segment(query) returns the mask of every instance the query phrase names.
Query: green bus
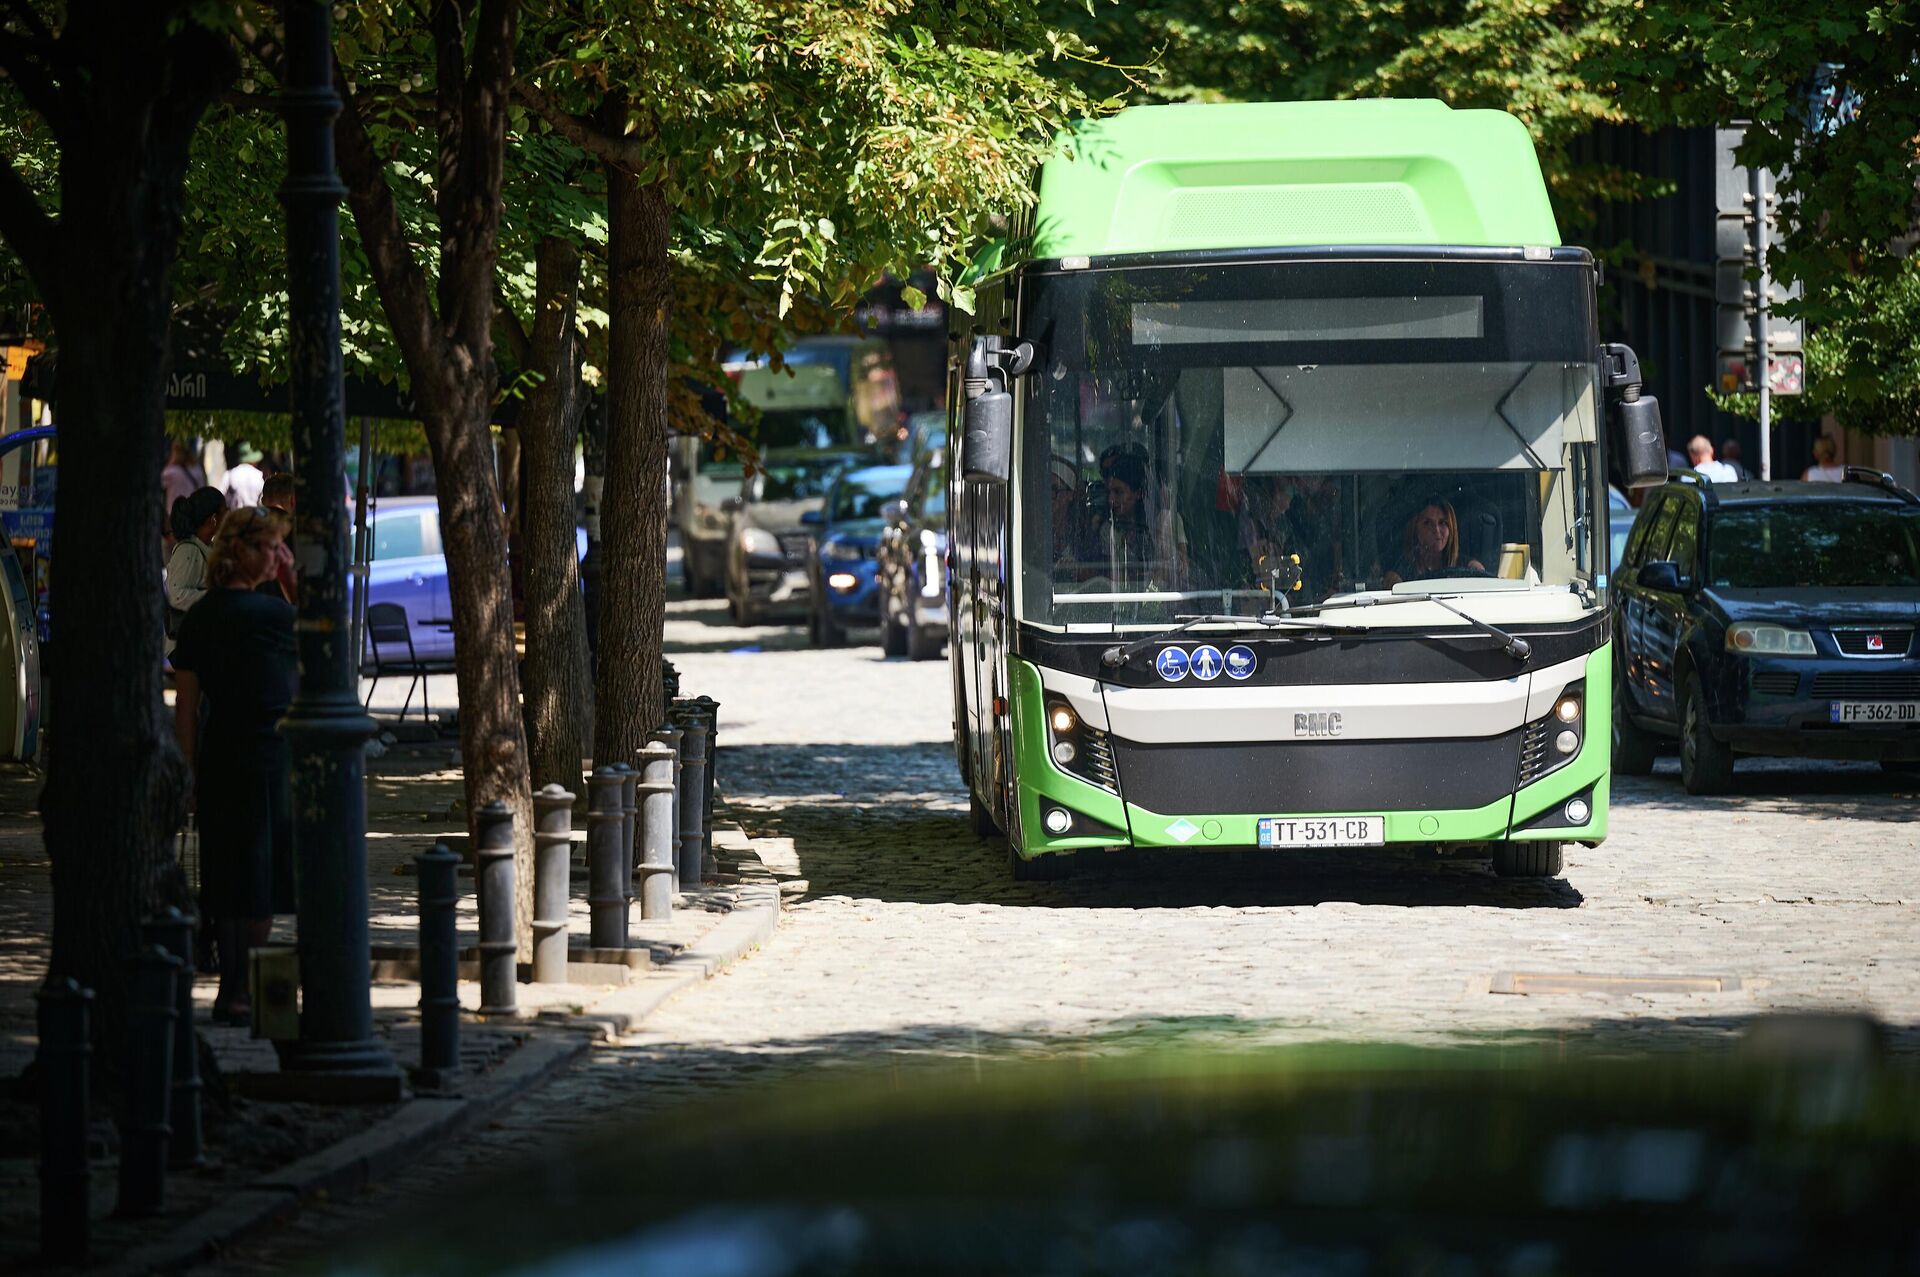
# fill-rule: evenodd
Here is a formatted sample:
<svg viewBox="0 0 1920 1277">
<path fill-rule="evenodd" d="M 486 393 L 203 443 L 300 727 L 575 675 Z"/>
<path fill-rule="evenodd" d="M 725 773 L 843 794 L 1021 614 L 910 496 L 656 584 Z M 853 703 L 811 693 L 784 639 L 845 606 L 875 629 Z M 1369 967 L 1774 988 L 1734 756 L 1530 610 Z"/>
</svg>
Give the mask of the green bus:
<svg viewBox="0 0 1920 1277">
<path fill-rule="evenodd" d="M 1414 844 L 1491 860 L 1502 875 L 1558 876 L 1565 842 L 1596 844 L 1607 833 L 1612 676 L 1608 610 L 1608 488 L 1665 481 L 1663 431 L 1630 349 L 1598 340 L 1595 258 L 1561 243 L 1529 135 L 1512 116 L 1422 100 L 1136 107 L 1083 127 L 1040 173 L 1036 206 L 975 264 L 971 313 L 955 308 L 950 344 L 951 434 L 960 444 L 948 516 L 955 744 L 979 834 L 1004 833 L 1016 878 L 1055 878 L 1094 849 L 1344 848 Z"/>
</svg>

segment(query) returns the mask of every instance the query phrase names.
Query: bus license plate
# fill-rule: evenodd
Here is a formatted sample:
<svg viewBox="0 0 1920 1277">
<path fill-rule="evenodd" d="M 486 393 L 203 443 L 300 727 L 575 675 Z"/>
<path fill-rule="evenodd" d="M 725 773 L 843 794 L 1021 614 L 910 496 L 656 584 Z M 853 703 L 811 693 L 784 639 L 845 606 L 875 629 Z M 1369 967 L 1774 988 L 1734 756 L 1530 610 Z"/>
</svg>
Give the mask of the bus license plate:
<svg viewBox="0 0 1920 1277">
<path fill-rule="evenodd" d="M 1904 724 L 1920 722 L 1920 701 L 1839 701 L 1830 703 L 1830 721 L 1836 723 Z"/>
<path fill-rule="evenodd" d="M 1385 841 L 1384 816 L 1372 815 L 1322 818 L 1261 818 L 1258 822 L 1258 844 L 1264 848 L 1342 847 L 1383 845 Z"/>
</svg>

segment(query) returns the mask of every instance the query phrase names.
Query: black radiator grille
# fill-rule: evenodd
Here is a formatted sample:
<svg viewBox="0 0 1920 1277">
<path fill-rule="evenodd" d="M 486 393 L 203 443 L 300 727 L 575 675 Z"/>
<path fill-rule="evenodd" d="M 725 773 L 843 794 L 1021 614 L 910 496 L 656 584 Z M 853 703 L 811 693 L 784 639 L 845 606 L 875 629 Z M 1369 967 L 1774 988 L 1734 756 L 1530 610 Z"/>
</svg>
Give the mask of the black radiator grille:
<svg viewBox="0 0 1920 1277">
<path fill-rule="evenodd" d="M 1920 673 L 1867 671 L 1830 672 L 1815 674 L 1811 693 L 1813 697 L 1876 699 L 1920 699 Z"/>
<path fill-rule="evenodd" d="M 1117 774 L 1111 745 L 1108 734 L 1104 731 L 1089 727 L 1082 727 L 1082 769 L 1090 780 L 1108 790 L 1117 792 Z"/>
<path fill-rule="evenodd" d="M 1555 719 L 1550 715 L 1527 725 L 1522 741 L 1519 772 L 1519 784 L 1523 786 L 1545 774 L 1556 760 L 1551 751 L 1551 725 Z"/>
<path fill-rule="evenodd" d="M 1752 675 L 1751 685 L 1754 692 L 1769 695 L 1792 697 L 1798 690 L 1799 674 L 1795 671 L 1788 671 L 1760 671 Z"/>
</svg>

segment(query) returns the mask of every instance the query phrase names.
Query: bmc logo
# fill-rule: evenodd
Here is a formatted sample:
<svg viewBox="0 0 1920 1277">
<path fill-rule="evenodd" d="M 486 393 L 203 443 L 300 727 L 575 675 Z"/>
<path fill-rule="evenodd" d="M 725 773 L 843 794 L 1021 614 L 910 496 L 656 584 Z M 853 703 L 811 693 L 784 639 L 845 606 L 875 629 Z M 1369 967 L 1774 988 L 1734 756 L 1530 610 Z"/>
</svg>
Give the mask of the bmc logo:
<svg viewBox="0 0 1920 1277">
<path fill-rule="evenodd" d="M 1293 717 L 1293 734 L 1297 737 L 1338 737 L 1343 729 L 1342 713 L 1335 711 L 1296 712 Z"/>
</svg>

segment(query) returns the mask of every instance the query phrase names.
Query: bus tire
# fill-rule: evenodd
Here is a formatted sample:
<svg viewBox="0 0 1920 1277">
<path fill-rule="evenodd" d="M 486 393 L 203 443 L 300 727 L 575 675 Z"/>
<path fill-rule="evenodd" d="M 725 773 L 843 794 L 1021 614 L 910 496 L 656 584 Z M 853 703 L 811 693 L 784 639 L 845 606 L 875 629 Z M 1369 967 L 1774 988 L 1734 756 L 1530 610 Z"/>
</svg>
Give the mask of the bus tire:
<svg viewBox="0 0 1920 1277">
<path fill-rule="evenodd" d="M 1022 882 L 1039 882 L 1060 881 L 1071 877 L 1074 868 L 1075 854 L 1071 852 L 1044 854 L 1030 858 L 1023 858 L 1009 841 L 1008 853 L 1011 875 L 1014 880 Z"/>
<path fill-rule="evenodd" d="M 1509 878 L 1557 878 L 1563 873 L 1563 843 L 1551 841 L 1496 842 L 1492 849 L 1493 869 L 1497 876 Z"/>
<path fill-rule="evenodd" d="M 1681 770 L 1683 785 L 1688 794 L 1709 795 L 1725 792 L 1730 785 L 1734 766 L 1734 756 L 1729 746 L 1713 737 L 1703 690 L 1697 675 L 1690 675 L 1686 684 L 1686 699 L 1683 711 L 1681 742 Z"/>
<path fill-rule="evenodd" d="M 970 789 L 969 796 L 969 820 L 971 829 L 975 836 L 982 839 L 990 838 L 1001 832 L 991 812 Z"/>
</svg>

